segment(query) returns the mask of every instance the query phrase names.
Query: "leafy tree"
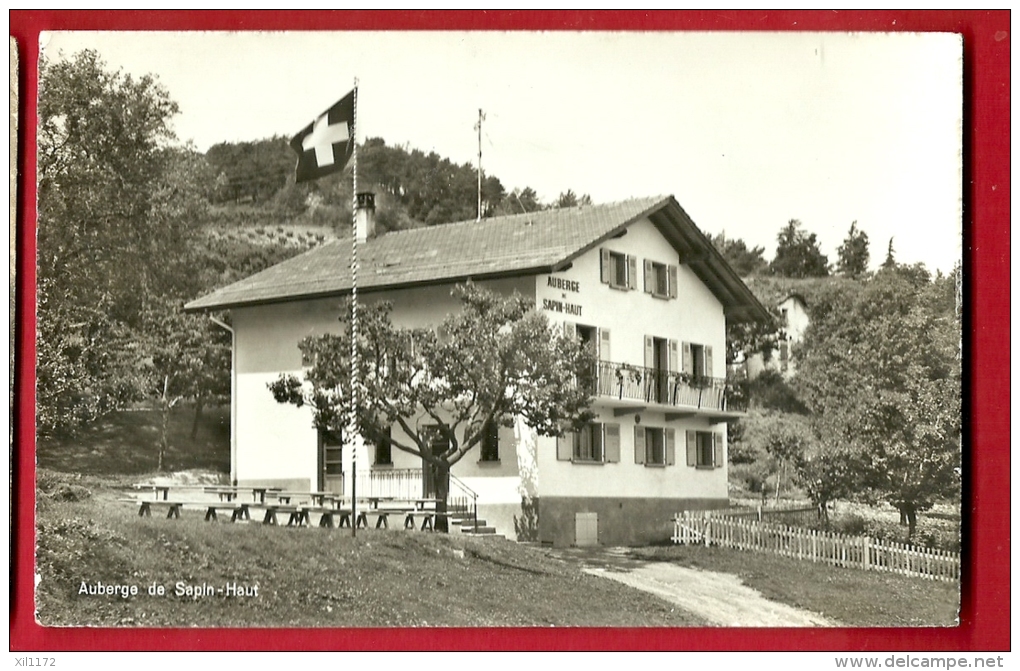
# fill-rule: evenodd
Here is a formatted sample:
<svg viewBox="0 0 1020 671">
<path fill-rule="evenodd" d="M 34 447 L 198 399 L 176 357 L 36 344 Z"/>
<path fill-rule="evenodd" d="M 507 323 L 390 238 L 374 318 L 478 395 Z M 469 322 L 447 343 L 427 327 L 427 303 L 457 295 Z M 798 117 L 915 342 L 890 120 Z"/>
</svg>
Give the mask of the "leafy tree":
<svg viewBox="0 0 1020 671">
<path fill-rule="evenodd" d="M 764 257 L 764 247 L 758 246 L 749 249 L 744 240 L 739 238 L 727 238 L 724 232 L 717 235 L 708 234 L 709 239 L 740 277 L 747 277 L 763 271 L 768 268 L 768 262 Z"/>
<path fill-rule="evenodd" d="M 507 297 L 467 284 L 454 289 L 464 309 L 445 318 L 437 330 L 397 328 L 391 323 L 389 303 L 372 304 L 359 310 L 359 388 L 357 407 L 351 407 L 349 309 L 346 305 L 339 316 L 345 327 L 340 334 L 306 338 L 300 345 L 305 357 L 314 362 L 303 376 L 284 375 L 269 386 L 277 402 L 311 407 L 317 429 L 344 430 L 353 409 L 361 435 L 372 444 L 384 443 L 414 455 L 435 470 L 439 512 L 446 512 L 450 469 L 481 441 L 490 422 L 509 427 L 518 415 L 541 435 L 558 435 L 591 420 L 590 397 L 574 380 L 577 374 L 594 366 L 593 354 L 580 343 L 564 338 L 530 302 L 517 294 Z"/>
<path fill-rule="evenodd" d="M 190 150 L 174 148 L 170 120 L 179 110 L 166 91 L 149 75 L 136 79 L 121 72 L 110 72 L 95 51 L 83 51 L 71 59 L 40 62 L 38 177 L 38 316 L 37 320 L 38 428 L 42 433 L 67 432 L 138 397 L 142 392 L 136 372 L 139 357 L 135 333 L 149 295 L 174 289 L 179 279 L 178 253 L 203 217 L 201 161 Z"/>
<path fill-rule="evenodd" d="M 847 277 L 856 278 L 866 273 L 870 258 L 868 237 L 866 232 L 857 229 L 857 222 L 853 221 L 847 236 L 838 249 L 838 256 L 837 271 Z"/>
<path fill-rule="evenodd" d="M 144 315 L 145 337 L 143 347 L 147 356 L 145 371 L 149 394 L 153 397 L 160 412 L 161 428 L 156 469 L 162 471 L 169 446 L 169 421 L 172 410 L 183 400 L 192 400 L 195 404 L 195 416 L 192 427 L 192 438 L 196 435 L 198 424 L 204 405 L 223 400 L 229 395 L 230 339 L 226 330 L 213 324 L 206 315 L 189 315 L 184 313 L 179 301 L 165 300 L 150 306 Z"/>
<path fill-rule="evenodd" d="M 826 529 L 829 525 L 828 507 L 830 503 L 839 499 L 849 499 L 858 498 L 862 490 L 869 491 L 876 485 L 870 480 L 876 475 L 862 453 L 840 442 L 825 442 L 816 440 L 801 454 L 795 458 L 796 476 L 796 483 L 817 507 Z"/>
<path fill-rule="evenodd" d="M 820 250 L 816 234 L 803 231 L 800 220 L 792 219 L 781 229 L 777 237 L 777 250 L 774 258 L 770 265 L 770 269 L 774 274 L 792 278 L 823 277 L 828 275 L 828 259 Z"/>
<path fill-rule="evenodd" d="M 210 147 L 205 156 L 215 173 L 222 176 L 215 194 L 216 202 L 244 202 L 263 203 L 268 201 L 292 179 L 295 162 L 293 151 L 289 146 L 287 137 L 275 136 L 267 139 L 245 142 L 219 143 Z"/>
<path fill-rule="evenodd" d="M 862 499 L 882 498 L 898 508 L 909 526 L 908 535 L 914 534 L 917 513 L 927 509 L 937 500 L 956 495 L 959 490 L 961 408 L 960 321 L 955 311 L 933 310 L 931 306 L 944 304 L 945 285 L 916 283 L 916 277 L 885 268 L 865 282 L 841 284 L 816 297 L 811 322 L 801 348 L 797 379 L 802 395 L 819 422 L 819 431 L 827 445 L 839 445 L 867 465 L 867 478 L 857 469 L 850 471 L 860 481 L 845 483 Z"/>
<path fill-rule="evenodd" d="M 778 502 L 784 479 L 791 479 L 791 470 L 806 454 L 813 444 L 813 437 L 805 418 L 784 413 L 768 412 L 762 413 L 758 412 L 749 416 L 746 422 L 743 439 L 751 445 L 750 449 L 756 451 L 760 456 L 758 462 L 764 457 L 768 464 L 761 464 L 775 480 L 775 497 Z"/>
</svg>

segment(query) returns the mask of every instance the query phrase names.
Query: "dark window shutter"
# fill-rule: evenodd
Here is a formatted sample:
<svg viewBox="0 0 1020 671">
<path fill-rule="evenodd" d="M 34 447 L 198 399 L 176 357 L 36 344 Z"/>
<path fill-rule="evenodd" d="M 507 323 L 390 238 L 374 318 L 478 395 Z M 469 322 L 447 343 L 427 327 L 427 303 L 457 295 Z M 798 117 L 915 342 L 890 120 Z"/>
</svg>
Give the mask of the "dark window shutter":
<svg viewBox="0 0 1020 671">
<path fill-rule="evenodd" d="M 601 265 L 600 263 L 601 282 L 605 284 L 609 284 L 611 279 L 611 259 L 609 250 L 601 248 L 600 253 Z"/>
<path fill-rule="evenodd" d="M 687 466 L 697 466 L 697 431 L 688 430 L 686 433 L 686 450 Z"/>
<path fill-rule="evenodd" d="M 604 443 L 605 451 L 605 461 L 608 463 L 618 463 L 620 460 L 620 424 L 604 424 L 605 439 Z"/>
<path fill-rule="evenodd" d="M 637 257 L 628 255 L 627 257 L 628 269 L 628 288 L 631 290 L 636 290 L 638 282 L 637 277 Z"/>
<path fill-rule="evenodd" d="M 645 293 L 653 293 L 655 288 L 654 268 L 651 260 L 645 258 L 644 263 L 644 289 Z"/>
<path fill-rule="evenodd" d="M 636 464 L 645 464 L 645 428 L 640 426 L 635 426 L 634 437 L 634 459 Z"/>
<path fill-rule="evenodd" d="M 716 433 L 712 433 L 714 467 L 720 468 L 724 465 L 723 448 L 723 442 L 721 436 Z"/>
<path fill-rule="evenodd" d="M 705 368 L 703 375 L 710 378 L 713 377 L 713 371 L 712 348 L 711 346 L 704 346 L 704 364 Z"/>
<path fill-rule="evenodd" d="M 675 299 L 678 295 L 677 285 L 678 281 L 678 267 L 675 265 L 668 265 L 668 272 L 669 297 Z"/>
<path fill-rule="evenodd" d="M 668 428 L 665 431 L 666 453 L 666 465 L 670 466 L 675 464 L 676 438 L 676 433 L 674 429 Z"/>
<path fill-rule="evenodd" d="M 557 460 L 570 461 L 572 457 L 574 437 L 574 433 L 566 433 L 563 435 L 557 437 Z"/>
</svg>

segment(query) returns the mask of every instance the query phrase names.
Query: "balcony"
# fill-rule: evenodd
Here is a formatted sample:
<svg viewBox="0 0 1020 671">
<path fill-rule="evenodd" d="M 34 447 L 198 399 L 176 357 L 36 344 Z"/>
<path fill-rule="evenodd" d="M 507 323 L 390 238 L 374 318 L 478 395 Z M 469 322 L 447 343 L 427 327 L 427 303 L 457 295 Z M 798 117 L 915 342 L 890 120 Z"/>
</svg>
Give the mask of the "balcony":
<svg viewBox="0 0 1020 671">
<path fill-rule="evenodd" d="M 649 409 L 665 412 L 667 421 L 685 417 L 706 416 L 714 423 L 740 418 L 746 409 L 743 403 L 738 403 L 728 392 L 727 380 L 723 378 L 697 377 L 693 378 L 683 373 L 599 360 L 593 379 L 584 381 L 600 401 L 608 401 L 617 416 Z"/>
</svg>

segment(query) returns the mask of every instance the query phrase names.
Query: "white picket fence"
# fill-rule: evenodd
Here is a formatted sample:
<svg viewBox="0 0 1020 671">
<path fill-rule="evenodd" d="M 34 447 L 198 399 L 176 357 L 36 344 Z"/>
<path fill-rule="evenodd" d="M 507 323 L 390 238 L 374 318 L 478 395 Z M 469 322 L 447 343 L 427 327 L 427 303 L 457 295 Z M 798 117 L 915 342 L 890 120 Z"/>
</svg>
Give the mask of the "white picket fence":
<svg viewBox="0 0 1020 671">
<path fill-rule="evenodd" d="M 829 564 L 835 566 L 884 571 L 945 581 L 959 581 L 961 561 L 959 553 L 918 547 L 895 542 L 761 522 L 756 520 L 716 516 L 708 512 L 685 511 L 674 516 L 673 542 L 677 544 L 701 544 L 770 553 L 802 560 Z"/>
</svg>

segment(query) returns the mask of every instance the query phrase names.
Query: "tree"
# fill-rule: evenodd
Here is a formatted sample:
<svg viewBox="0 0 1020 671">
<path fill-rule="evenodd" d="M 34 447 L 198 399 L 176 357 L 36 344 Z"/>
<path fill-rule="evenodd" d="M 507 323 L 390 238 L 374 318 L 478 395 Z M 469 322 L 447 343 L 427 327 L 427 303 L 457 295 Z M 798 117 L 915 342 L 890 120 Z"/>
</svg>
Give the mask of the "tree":
<svg viewBox="0 0 1020 671">
<path fill-rule="evenodd" d="M 875 484 L 868 480 L 874 473 L 860 452 L 840 442 L 826 442 L 815 440 L 813 444 L 795 459 L 796 482 L 817 508 L 826 528 L 829 524 L 828 508 L 830 503 L 839 499 L 859 498 L 861 490 L 869 491 Z"/>
<path fill-rule="evenodd" d="M 918 284 L 915 275 L 882 269 L 866 282 L 845 283 L 815 297 L 811 322 L 801 348 L 797 379 L 803 397 L 818 420 L 824 443 L 840 445 L 866 465 L 867 472 L 853 471 L 860 481 L 852 483 L 856 497 L 867 500 L 882 498 L 899 509 L 912 537 L 918 512 L 928 509 L 935 501 L 959 494 L 961 415 L 960 321 L 955 311 L 932 308 L 946 305 L 944 284 Z"/>
<path fill-rule="evenodd" d="M 837 271 L 847 277 L 856 278 L 866 273 L 870 258 L 868 237 L 866 232 L 857 229 L 857 222 L 853 221 L 847 236 L 838 249 Z"/>
<path fill-rule="evenodd" d="M 781 229 L 777 237 L 777 247 L 776 254 L 769 267 L 773 274 L 794 278 L 817 277 L 824 277 L 828 275 L 828 258 L 820 251 L 816 234 L 803 231 L 800 220 L 792 219 Z"/>
<path fill-rule="evenodd" d="M 782 413 L 769 412 L 765 413 L 754 413 L 747 418 L 743 440 L 749 443 L 749 449 L 768 459 L 767 471 L 775 477 L 775 497 L 778 502 L 784 478 L 788 477 L 792 468 L 802 460 L 813 444 L 813 437 L 805 419 L 796 415 Z"/>
<path fill-rule="evenodd" d="M 744 240 L 738 238 L 732 239 L 726 237 L 725 232 L 716 235 L 708 234 L 709 239 L 740 277 L 746 277 L 764 271 L 769 265 L 764 256 L 764 247 L 758 246 L 749 249 Z"/>
<path fill-rule="evenodd" d="M 887 255 L 881 267 L 885 269 L 892 269 L 896 267 L 895 254 L 893 243 L 894 238 L 890 237 L 887 249 Z"/>
<path fill-rule="evenodd" d="M 201 219 L 201 178 L 195 175 L 199 163 L 192 152 L 175 148 L 169 122 L 179 109 L 153 77 L 134 78 L 121 72 L 110 72 L 95 51 L 84 51 L 69 60 L 40 62 L 38 174 L 38 311 L 37 315 L 38 428 L 42 433 L 67 432 L 141 396 L 136 332 L 147 297 L 174 286 L 177 253 Z"/>
<path fill-rule="evenodd" d="M 163 471 L 166 453 L 169 449 L 169 421 L 172 410 L 183 400 L 192 400 L 195 404 L 195 415 L 192 427 L 192 438 L 196 435 L 202 410 L 206 404 L 222 400 L 229 395 L 230 339 L 226 330 L 212 323 L 207 316 L 185 314 L 179 301 L 163 300 L 149 306 L 144 316 L 145 336 L 143 347 L 147 355 L 145 368 L 147 390 L 156 403 L 161 419 L 157 458 L 157 470 Z"/>
<path fill-rule="evenodd" d="M 574 380 L 595 365 L 594 354 L 580 342 L 566 339 L 529 300 L 517 294 L 505 297 L 469 284 L 456 287 L 453 293 L 461 302 L 462 310 L 445 318 L 436 330 L 396 328 L 390 320 L 391 305 L 384 302 L 359 308 L 359 389 L 356 407 L 351 399 L 349 305 L 340 312 L 341 333 L 307 338 L 300 344 L 305 359 L 314 362 L 303 376 L 283 375 L 269 386 L 277 402 L 311 407 L 314 426 L 321 430 L 344 430 L 353 410 L 358 420 L 358 431 L 368 442 L 388 445 L 421 458 L 424 466 L 434 469 L 439 513 L 446 512 L 451 468 L 479 443 L 490 425 L 512 426 L 515 417 L 522 417 L 539 435 L 552 436 L 579 428 L 593 417 L 590 410 L 591 396 Z"/>
</svg>

